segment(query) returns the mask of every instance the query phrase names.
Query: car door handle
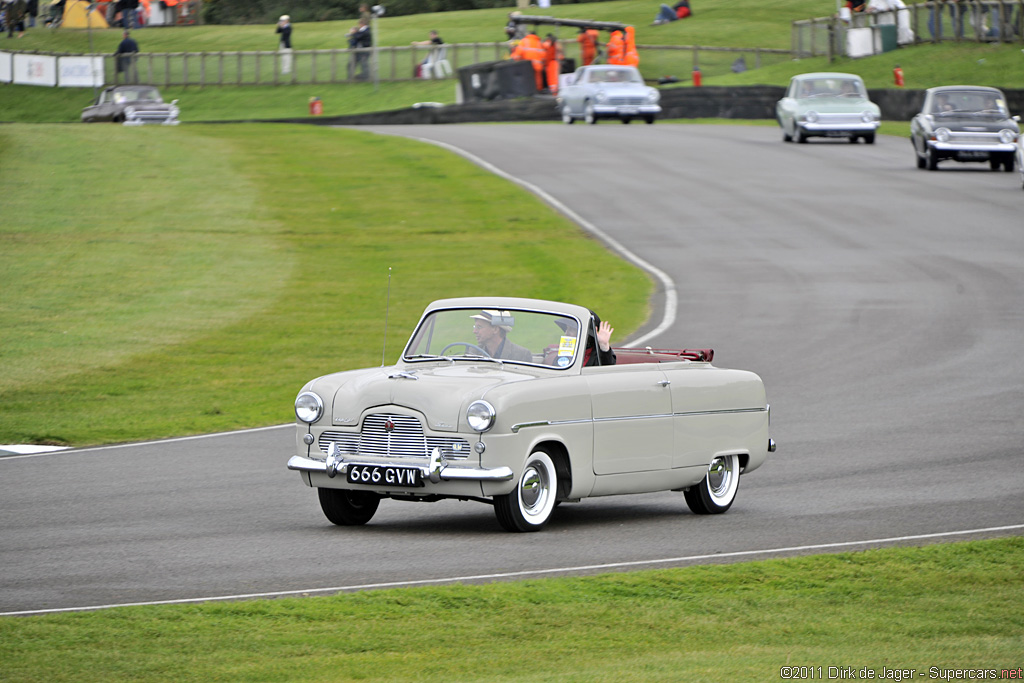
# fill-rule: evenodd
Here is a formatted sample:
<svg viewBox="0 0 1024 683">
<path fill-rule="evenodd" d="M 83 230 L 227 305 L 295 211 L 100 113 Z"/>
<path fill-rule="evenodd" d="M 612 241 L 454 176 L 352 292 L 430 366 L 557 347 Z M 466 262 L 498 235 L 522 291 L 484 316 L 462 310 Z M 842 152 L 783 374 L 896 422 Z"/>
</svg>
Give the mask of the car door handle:
<svg viewBox="0 0 1024 683">
<path fill-rule="evenodd" d="M 664 379 L 657 382 L 655 383 L 658 385 L 663 387 L 668 386 L 672 383 L 668 379 Z"/>
</svg>

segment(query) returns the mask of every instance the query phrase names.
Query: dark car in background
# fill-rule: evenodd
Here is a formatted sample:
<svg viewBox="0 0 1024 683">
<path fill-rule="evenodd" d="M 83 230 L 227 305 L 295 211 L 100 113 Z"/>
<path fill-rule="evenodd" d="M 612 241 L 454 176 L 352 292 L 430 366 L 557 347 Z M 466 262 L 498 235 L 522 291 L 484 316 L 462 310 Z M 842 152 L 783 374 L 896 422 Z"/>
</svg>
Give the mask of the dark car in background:
<svg viewBox="0 0 1024 683">
<path fill-rule="evenodd" d="M 133 125 L 153 124 L 178 125 L 179 109 L 175 100 L 169 103 L 164 102 L 157 88 L 150 85 L 120 85 L 105 88 L 98 96 L 93 104 L 83 109 L 82 122 L 111 122 Z"/>
<path fill-rule="evenodd" d="M 915 151 L 917 167 L 921 169 L 937 170 L 939 161 L 948 160 L 989 163 L 992 170 L 1013 172 L 1020 134 L 1019 117 L 1010 115 L 1004 94 L 996 88 L 977 86 L 942 86 L 927 89 L 921 111 L 911 120 L 911 140 Z"/>
</svg>

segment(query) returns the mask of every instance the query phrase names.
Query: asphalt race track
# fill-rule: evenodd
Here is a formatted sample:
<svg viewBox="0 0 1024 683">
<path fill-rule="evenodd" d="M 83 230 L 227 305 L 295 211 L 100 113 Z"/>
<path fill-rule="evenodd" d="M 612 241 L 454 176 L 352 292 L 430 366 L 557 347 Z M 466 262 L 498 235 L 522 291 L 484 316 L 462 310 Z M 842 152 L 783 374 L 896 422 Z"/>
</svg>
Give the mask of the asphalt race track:
<svg viewBox="0 0 1024 683">
<path fill-rule="evenodd" d="M 0 613 L 23 613 L 124 604 L 326 592 L 364 587 L 530 578 L 980 538 L 1024 533 L 1024 477 L 1020 454 L 1024 431 L 1024 198 L 1019 175 L 945 161 L 937 172 L 917 170 L 908 140 L 882 136 L 874 146 L 827 141 L 785 145 L 775 127 L 604 124 L 596 125 L 463 125 L 380 128 L 380 132 L 429 139 L 458 147 L 537 188 L 662 273 L 648 331 L 658 326 L 665 301 L 679 301 L 669 329 L 644 342 L 654 346 L 715 348 L 715 365 L 756 370 L 767 384 L 778 451 L 763 468 L 743 479 L 735 506 L 724 516 L 691 515 L 678 492 L 598 499 L 560 507 L 544 533 L 504 534 L 488 506 L 465 502 L 418 504 L 385 501 L 369 526 L 335 528 L 321 515 L 315 493 L 284 467 L 295 440 L 292 426 L 162 442 L 0 458 Z M 601 312 L 601 301 L 581 302 Z"/>
</svg>

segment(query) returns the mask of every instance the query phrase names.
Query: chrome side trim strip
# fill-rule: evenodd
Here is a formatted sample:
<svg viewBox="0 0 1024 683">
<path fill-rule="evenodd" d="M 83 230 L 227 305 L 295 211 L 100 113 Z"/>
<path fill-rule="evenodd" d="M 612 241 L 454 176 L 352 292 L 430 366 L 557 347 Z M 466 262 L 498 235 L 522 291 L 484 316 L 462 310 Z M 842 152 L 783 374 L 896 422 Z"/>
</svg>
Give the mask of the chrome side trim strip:
<svg viewBox="0 0 1024 683">
<path fill-rule="evenodd" d="M 705 411 L 694 411 L 665 414 L 649 414 L 629 416 L 582 419 L 561 421 L 545 420 L 513 424 L 510 429 L 514 433 L 518 433 L 522 428 L 575 424 L 622 421 L 646 419 L 726 414 L 734 414 L 768 412 L 768 406 L 764 407 Z"/>
</svg>

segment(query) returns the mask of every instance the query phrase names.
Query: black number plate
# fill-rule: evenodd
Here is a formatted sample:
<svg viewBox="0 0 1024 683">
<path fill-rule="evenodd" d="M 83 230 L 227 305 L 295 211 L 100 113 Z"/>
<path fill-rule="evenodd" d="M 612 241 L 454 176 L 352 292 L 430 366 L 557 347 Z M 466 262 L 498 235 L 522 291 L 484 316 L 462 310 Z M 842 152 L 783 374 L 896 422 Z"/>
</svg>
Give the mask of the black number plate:
<svg viewBox="0 0 1024 683">
<path fill-rule="evenodd" d="M 349 465 L 347 472 L 347 479 L 349 483 L 376 486 L 424 487 L 424 485 L 420 469 L 392 466 L 370 465 Z"/>
</svg>

